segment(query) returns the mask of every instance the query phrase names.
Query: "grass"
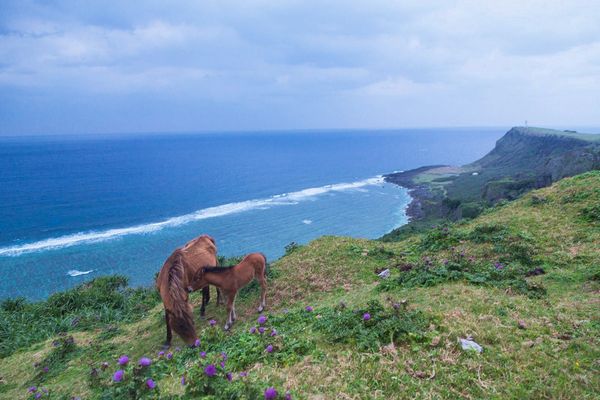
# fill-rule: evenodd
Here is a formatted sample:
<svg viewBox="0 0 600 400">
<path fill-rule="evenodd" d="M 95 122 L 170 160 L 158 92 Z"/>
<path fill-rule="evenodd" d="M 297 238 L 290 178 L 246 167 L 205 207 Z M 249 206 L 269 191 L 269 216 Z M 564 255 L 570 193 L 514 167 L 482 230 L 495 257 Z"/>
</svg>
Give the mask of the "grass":
<svg viewBox="0 0 600 400">
<path fill-rule="evenodd" d="M 475 399 L 537 398 L 596 399 L 600 393 L 600 220 L 597 207 L 600 202 L 600 171 L 558 181 L 553 186 L 527 194 L 518 200 L 491 208 L 473 220 L 408 234 L 401 241 L 387 242 L 326 236 L 303 246 L 290 246 L 286 256 L 270 265 L 267 320 L 264 334 L 249 332 L 257 323 L 258 290 L 251 286 L 238 299 L 238 320 L 231 333 L 221 331 L 226 311 L 212 302 L 207 309 L 207 320 L 196 320 L 202 342 L 199 348 L 176 350 L 172 360 L 157 356 L 164 334 L 162 307 L 150 291 L 93 283 L 40 303 L 7 302 L 3 305 L 1 345 L 6 349 L 0 362 L 0 398 L 26 398 L 29 384 L 48 388 L 53 398 L 127 398 L 136 397 L 193 398 L 210 393 L 213 398 L 262 398 L 266 387 L 276 387 L 280 399 L 287 390 L 295 398 L 386 399 L 390 398 Z M 126 353 L 133 362 L 125 368 L 127 379 L 120 384 L 110 382 L 119 356 Z M 485 349 L 481 354 L 461 350 L 457 339 L 470 336 Z M 154 363 L 147 370 L 134 365 L 141 356 L 152 357 Z M 208 379 L 202 371 L 210 363 L 217 365 L 217 377 Z M 391 277 L 383 281 L 375 274 L 388 267 Z M 152 376 L 158 388 L 146 390 L 145 379 Z M 225 370 L 219 366 L 222 351 L 228 355 Z M 233 383 L 228 381 L 224 372 L 234 373 Z M 70 321 L 79 316 L 81 322 L 72 327 Z M 197 306 L 201 299 L 196 294 L 191 297 Z M 210 327 L 208 319 L 215 319 L 219 325 Z M 544 274 L 527 276 L 538 268 Z M 185 386 L 180 385 L 182 375 L 188 380 Z M 177 338 L 173 347 L 183 345 Z M 272 344 L 273 353 L 264 351 Z M 91 315 L 101 316 L 96 323 Z"/>
</svg>

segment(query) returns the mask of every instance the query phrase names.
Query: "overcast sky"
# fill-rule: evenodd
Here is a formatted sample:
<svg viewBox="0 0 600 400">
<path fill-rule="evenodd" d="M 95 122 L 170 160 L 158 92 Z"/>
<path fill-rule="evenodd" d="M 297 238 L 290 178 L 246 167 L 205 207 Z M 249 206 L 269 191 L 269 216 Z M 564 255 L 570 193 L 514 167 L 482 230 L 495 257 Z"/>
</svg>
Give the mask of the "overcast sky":
<svg viewBox="0 0 600 400">
<path fill-rule="evenodd" d="M 525 123 L 541 126 L 600 126 L 600 0 L 382 1 L 373 0 L 263 1 L 114 1 L 52 1 L 0 0 L 0 135 L 63 133 L 157 132 L 183 131 L 335 128 L 387 128 L 453 126 L 511 126 Z"/>
</svg>

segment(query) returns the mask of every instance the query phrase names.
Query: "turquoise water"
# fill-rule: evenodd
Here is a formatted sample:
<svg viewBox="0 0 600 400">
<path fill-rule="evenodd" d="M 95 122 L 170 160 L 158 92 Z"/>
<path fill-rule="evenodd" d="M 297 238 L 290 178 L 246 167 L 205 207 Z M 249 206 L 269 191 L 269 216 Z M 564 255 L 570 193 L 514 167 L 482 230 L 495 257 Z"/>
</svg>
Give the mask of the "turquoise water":
<svg viewBox="0 0 600 400">
<path fill-rule="evenodd" d="M 230 256 L 260 250 L 273 260 L 283 254 L 285 245 L 293 241 L 303 243 L 325 234 L 375 238 L 408 221 L 403 211 L 410 200 L 404 188 L 382 183 L 381 174 L 428 164 L 462 164 L 475 160 L 491 149 L 505 129 L 450 129 L 375 131 L 341 131 L 179 135 L 9 138 L 0 139 L 0 265 L 4 277 L 0 282 L 0 297 L 24 296 L 36 299 L 99 275 L 117 273 L 128 274 L 133 285 L 148 284 L 173 249 L 201 233 L 208 233 L 216 239 L 220 254 Z"/>
</svg>

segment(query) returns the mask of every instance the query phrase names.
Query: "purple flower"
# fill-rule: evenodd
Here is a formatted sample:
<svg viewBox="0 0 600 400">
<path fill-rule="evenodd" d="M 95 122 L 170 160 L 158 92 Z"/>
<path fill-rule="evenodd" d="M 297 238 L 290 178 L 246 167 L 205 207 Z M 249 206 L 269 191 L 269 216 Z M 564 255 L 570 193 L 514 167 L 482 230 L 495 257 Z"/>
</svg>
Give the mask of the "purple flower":
<svg viewBox="0 0 600 400">
<path fill-rule="evenodd" d="M 292 400 L 292 397 L 290 392 L 288 391 L 287 390 L 284 398 L 286 400 Z"/>
<path fill-rule="evenodd" d="M 443 262 L 444 265 L 447 265 L 448 264 L 448 260 L 446 259 L 444 259 Z"/>
<path fill-rule="evenodd" d="M 194 347 L 199 347 L 201 343 L 200 339 L 196 339 L 194 343 Z"/>
<path fill-rule="evenodd" d="M 211 319 L 209 322 L 210 326 L 215 326 L 217 322 L 215 321 L 217 320 Z"/>
<path fill-rule="evenodd" d="M 43 369 L 43 372 L 46 373 L 50 370 L 49 369 L 46 365 Z"/>
<path fill-rule="evenodd" d="M 305 309 L 307 312 L 312 312 L 313 310 L 314 309 L 310 306 L 306 306 Z"/>
<path fill-rule="evenodd" d="M 175 349 L 176 353 L 177 352 L 181 351 L 181 349 L 178 345 Z"/>
<path fill-rule="evenodd" d="M 496 262 L 494 265 L 497 270 L 500 270 L 504 268 L 504 265 L 499 262 Z"/>
<path fill-rule="evenodd" d="M 256 331 L 257 330 L 255 326 L 254 326 L 250 328 L 249 332 L 250 334 L 254 334 Z"/>
<path fill-rule="evenodd" d="M 173 358 L 173 354 L 174 353 L 171 352 L 167 353 L 166 357 L 169 361 L 170 360 Z"/>
<path fill-rule="evenodd" d="M 124 376 L 124 371 L 122 370 L 118 370 L 114 373 L 113 377 L 113 381 L 116 382 L 121 382 Z"/>
<path fill-rule="evenodd" d="M 125 355 L 122 355 L 118 360 L 118 364 L 122 366 L 127 365 L 127 364 L 129 361 L 129 357 Z"/>
<path fill-rule="evenodd" d="M 258 328 L 259 333 L 262 334 L 265 332 L 265 328 L 261 326 L 261 327 Z"/>
<path fill-rule="evenodd" d="M 245 377 L 247 376 L 247 372 L 242 371 L 242 372 L 239 373 L 240 378 L 241 377 Z"/>
<path fill-rule="evenodd" d="M 221 352 L 221 356 L 223 360 L 223 361 L 227 361 L 228 358 L 226 353 L 225 352 Z"/>
<path fill-rule="evenodd" d="M 37 391 L 37 387 L 36 386 L 32 386 L 28 388 L 28 392 L 31 393 L 35 392 Z"/>
<path fill-rule="evenodd" d="M 155 381 L 154 383 L 153 379 L 149 378 L 148 380 L 147 378 L 146 384 L 149 389 L 154 389 L 156 386 Z"/>
<path fill-rule="evenodd" d="M 38 399 L 41 398 L 42 394 L 43 393 L 37 392 L 34 397 L 36 398 L 34 399 Z"/>
<path fill-rule="evenodd" d="M 164 354 L 164 351 L 159 351 L 158 353 L 158 357 L 160 357 L 164 356 L 165 352 Z"/>
<path fill-rule="evenodd" d="M 273 351 L 273 346 L 269 344 L 266 348 L 265 351 L 268 353 L 272 353 Z"/>
<path fill-rule="evenodd" d="M 229 372 L 227 372 L 226 375 L 227 380 L 231 382 L 233 378 L 232 374 Z"/>
<path fill-rule="evenodd" d="M 140 357 L 139 364 L 140 366 L 145 367 L 150 366 L 152 362 L 151 359 L 150 359 L 146 357 L 142 357 L 141 359 Z"/>
<path fill-rule="evenodd" d="M 272 336 L 272 337 L 277 335 L 277 333 L 276 329 L 273 328 L 271 332 L 270 336 Z"/>
<path fill-rule="evenodd" d="M 203 351 L 201 352 L 200 353 L 200 357 L 202 358 L 206 358 L 207 353 Z"/>
<path fill-rule="evenodd" d="M 367 312 L 368 313 L 364 313 L 363 316 L 363 320 L 366 321 L 367 321 L 371 319 L 371 315 Z"/>
<path fill-rule="evenodd" d="M 181 379 L 181 384 L 182 386 L 186 384 L 185 377 L 186 376 L 182 376 Z"/>
<path fill-rule="evenodd" d="M 40 389 L 42 390 L 41 391 L 47 394 L 48 393 L 48 389 L 44 387 Z"/>
<path fill-rule="evenodd" d="M 212 377 L 216 375 L 217 371 L 216 367 L 212 364 L 209 364 L 204 368 L 204 372 L 208 377 Z"/>
<path fill-rule="evenodd" d="M 221 368 L 224 369 L 225 367 L 225 361 L 221 361 L 220 364 Z"/>
<path fill-rule="evenodd" d="M 267 400 L 271 400 L 276 399 L 276 398 L 278 394 L 274 387 L 270 387 L 266 389 L 264 393 L 264 398 Z"/>
<path fill-rule="evenodd" d="M 257 321 L 258 323 L 258 324 L 262 325 L 262 324 L 266 323 L 267 319 L 267 317 L 263 315 L 260 315 Z"/>
</svg>

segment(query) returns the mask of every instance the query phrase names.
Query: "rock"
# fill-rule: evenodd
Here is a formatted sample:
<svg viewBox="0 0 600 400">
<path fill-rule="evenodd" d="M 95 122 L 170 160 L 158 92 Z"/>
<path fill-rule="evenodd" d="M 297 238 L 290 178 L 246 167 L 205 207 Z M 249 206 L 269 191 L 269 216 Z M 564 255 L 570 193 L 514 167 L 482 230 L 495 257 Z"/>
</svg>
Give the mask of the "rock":
<svg viewBox="0 0 600 400">
<path fill-rule="evenodd" d="M 385 269 L 385 270 L 379 273 L 378 276 L 383 279 L 387 279 L 390 275 L 390 271 L 389 269 Z"/>
<path fill-rule="evenodd" d="M 463 350 L 474 351 L 481 353 L 483 350 L 482 346 L 479 345 L 479 344 L 472 340 L 464 339 L 460 338 L 459 341 Z"/>
</svg>

